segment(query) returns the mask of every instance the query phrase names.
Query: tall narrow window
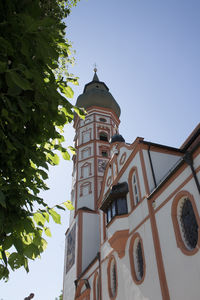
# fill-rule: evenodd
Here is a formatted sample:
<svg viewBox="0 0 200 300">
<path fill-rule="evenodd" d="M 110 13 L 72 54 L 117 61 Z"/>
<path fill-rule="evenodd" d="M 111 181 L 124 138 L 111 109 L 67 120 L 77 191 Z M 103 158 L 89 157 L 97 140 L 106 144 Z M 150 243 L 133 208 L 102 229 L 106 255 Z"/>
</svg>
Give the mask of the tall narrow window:
<svg viewBox="0 0 200 300">
<path fill-rule="evenodd" d="M 138 280 L 141 280 L 143 276 L 144 271 L 143 268 L 143 258 L 142 251 L 141 242 L 139 241 L 136 248 L 136 255 L 137 273 L 136 272 Z"/>
<path fill-rule="evenodd" d="M 113 257 L 109 260 L 108 265 L 107 273 L 108 277 L 108 284 L 109 294 L 111 299 L 115 299 L 117 295 L 117 271 L 116 262 L 114 257 Z"/>
<path fill-rule="evenodd" d="M 139 191 L 137 179 L 136 175 L 136 171 L 135 173 L 134 171 L 132 179 L 133 189 L 133 193 L 134 197 L 135 205 L 137 205 L 140 199 L 139 198 Z"/>
<path fill-rule="evenodd" d="M 112 296 L 114 297 L 116 294 L 116 279 L 117 281 L 116 276 L 117 276 L 116 273 L 116 264 L 114 263 L 112 264 L 111 273 L 111 286 Z"/>
</svg>

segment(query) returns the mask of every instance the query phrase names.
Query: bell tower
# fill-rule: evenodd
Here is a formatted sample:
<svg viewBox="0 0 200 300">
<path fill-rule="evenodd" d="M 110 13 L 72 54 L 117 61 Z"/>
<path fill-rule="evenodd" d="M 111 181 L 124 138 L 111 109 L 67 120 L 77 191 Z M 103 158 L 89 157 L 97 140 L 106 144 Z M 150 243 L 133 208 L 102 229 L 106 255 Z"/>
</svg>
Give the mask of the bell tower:
<svg viewBox="0 0 200 300">
<path fill-rule="evenodd" d="M 97 207 L 98 200 L 100 193 L 105 168 L 110 156 L 110 146 L 109 141 L 112 136 L 117 132 L 119 124 L 120 108 L 104 82 L 99 81 L 97 74 L 97 70 L 95 67 L 93 80 L 85 85 L 83 93 L 77 98 L 76 106 L 84 108 L 87 112 L 85 120 L 81 120 L 77 115 L 74 120 L 75 136 L 74 140 L 77 151 L 73 159 L 72 187 L 71 194 L 71 200 L 75 208 L 70 214 L 70 220 L 69 227 L 66 233 L 65 266 L 64 269 L 64 300 L 71 300 L 75 298 L 75 287 L 74 282 L 80 280 L 84 271 L 97 256 L 100 247 L 99 226 L 99 213 Z"/>
</svg>

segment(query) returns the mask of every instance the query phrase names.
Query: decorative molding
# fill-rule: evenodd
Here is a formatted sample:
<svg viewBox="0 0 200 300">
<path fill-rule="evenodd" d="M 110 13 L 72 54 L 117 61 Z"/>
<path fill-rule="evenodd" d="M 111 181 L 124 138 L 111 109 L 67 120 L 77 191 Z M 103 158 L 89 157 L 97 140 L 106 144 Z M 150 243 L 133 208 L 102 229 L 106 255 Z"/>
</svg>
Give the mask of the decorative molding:
<svg viewBox="0 0 200 300">
<path fill-rule="evenodd" d="M 119 230 L 121 231 L 116 231 L 114 234 L 108 241 L 111 247 L 117 252 L 120 259 L 124 257 L 125 253 L 126 243 L 128 239 L 129 235 L 129 230 Z"/>
</svg>

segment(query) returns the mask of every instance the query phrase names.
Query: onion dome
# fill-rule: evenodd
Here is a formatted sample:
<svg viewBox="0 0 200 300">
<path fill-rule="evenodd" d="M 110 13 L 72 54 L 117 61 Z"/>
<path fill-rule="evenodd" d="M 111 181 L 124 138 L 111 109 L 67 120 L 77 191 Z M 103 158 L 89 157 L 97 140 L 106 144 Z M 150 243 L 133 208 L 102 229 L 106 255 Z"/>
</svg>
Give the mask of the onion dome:
<svg viewBox="0 0 200 300">
<path fill-rule="evenodd" d="M 117 142 L 125 142 L 125 140 L 122 135 L 121 135 L 117 133 L 111 137 L 110 142 L 111 144 Z"/>
<path fill-rule="evenodd" d="M 111 109 L 111 110 L 115 112 L 118 117 L 120 116 L 121 111 L 119 105 L 109 91 L 109 89 L 104 82 L 99 81 L 99 79 L 96 73 L 97 69 L 95 67 L 94 72 L 94 76 L 92 81 L 85 85 L 85 87 L 83 93 L 77 99 L 76 106 L 80 107 L 81 108 L 82 107 L 87 110 L 87 108 L 94 106 Z"/>
</svg>

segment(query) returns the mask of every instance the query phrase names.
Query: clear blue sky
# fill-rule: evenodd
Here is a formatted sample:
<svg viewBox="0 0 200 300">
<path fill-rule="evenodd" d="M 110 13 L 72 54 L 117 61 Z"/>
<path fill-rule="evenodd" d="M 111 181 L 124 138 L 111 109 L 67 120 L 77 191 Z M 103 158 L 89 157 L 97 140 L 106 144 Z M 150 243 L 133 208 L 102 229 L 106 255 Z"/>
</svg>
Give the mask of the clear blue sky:
<svg viewBox="0 0 200 300">
<path fill-rule="evenodd" d="M 99 79 L 105 82 L 122 109 L 120 131 L 127 142 L 132 143 L 137 136 L 143 137 L 147 140 L 176 147 L 181 145 L 199 121 L 200 109 L 200 0 L 127 0 L 123 1 L 111 0 L 81 0 L 77 7 L 73 9 L 72 14 L 67 20 L 67 34 L 76 50 L 76 64 L 72 71 L 81 78 L 79 87 L 75 87 L 75 98 L 82 92 L 85 84 L 92 80 L 94 64 L 97 63 Z M 0 283 L 0 299 L 9 300 L 22 300 L 32 292 L 36 293 L 34 300 L 54 300 L 62 288 L 64 249 L 64 234 L 68 225 L 68 213 L 64 213 L 62 217 L 63 224 L 61 226 L 52 224 L 53 237 L 48 239 L 49 243 L 47 251 L 43 254 L 41 260 L 34 261 L 30 266 L 30 271 L 28 275 L 22 269 L 11 274 L 9 283 Z M 49 182 L 50 190 L 42 195 L 52 205 L 69 199 L 70 193 L 72 164 L 65 161 L 58 167 L 51 168 Z M 73 130 L 68 127 L 65 134 L 70 145 L 73 139 Z"/>
</svg>

